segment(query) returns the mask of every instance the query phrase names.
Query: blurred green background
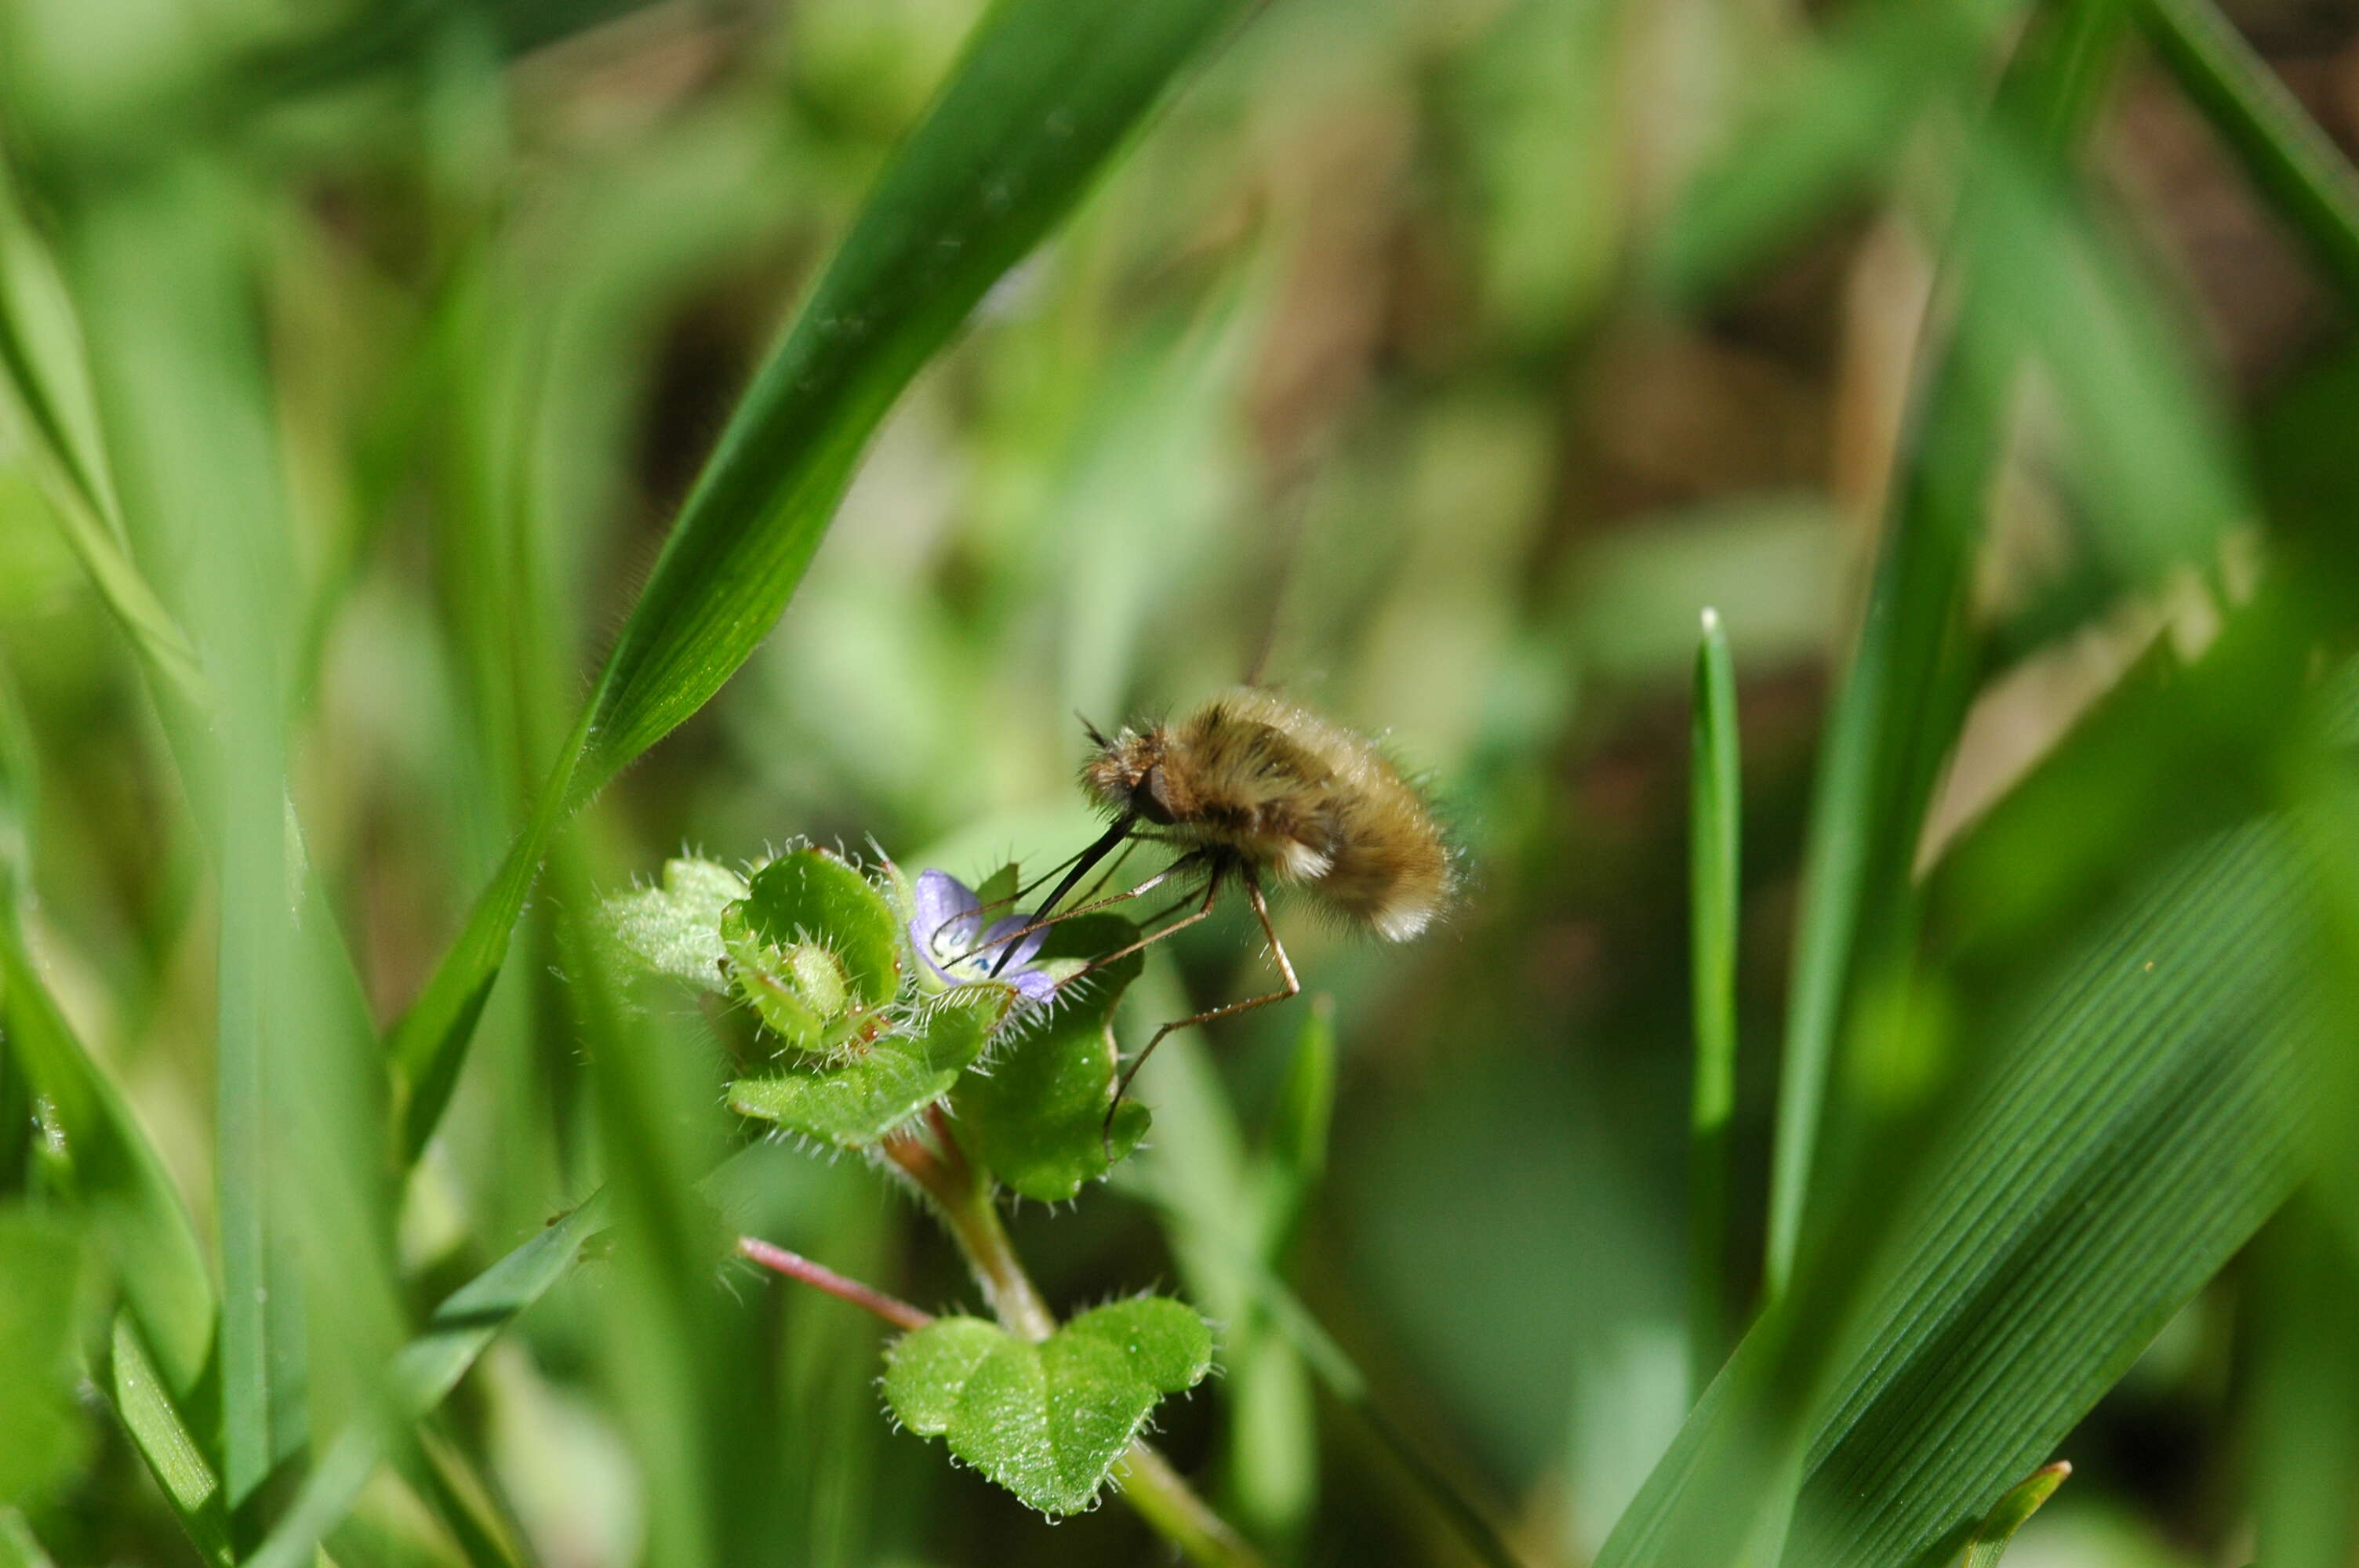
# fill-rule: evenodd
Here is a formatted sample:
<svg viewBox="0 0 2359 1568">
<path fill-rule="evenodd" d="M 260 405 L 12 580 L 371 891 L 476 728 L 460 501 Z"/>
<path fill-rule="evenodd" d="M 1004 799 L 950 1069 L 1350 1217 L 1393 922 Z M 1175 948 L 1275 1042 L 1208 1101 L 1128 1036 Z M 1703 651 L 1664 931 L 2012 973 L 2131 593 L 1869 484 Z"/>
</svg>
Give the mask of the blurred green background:
<svg viewBox="0 0 2359 1568">
<path fill-rule="evenodd" d="M 1787 0 L 1276 0 L 1227 41 L 897 402 L 776 633 L 712 702 L 623 776 L 583 819 L 582 878 L 538 892 L 493 995 L 448 1119 L 403 1196 L 381 1278 L 317 1341 L 355 1357 L 580 1199 L 604 1167 L 559 914 L 684 847 L 731 862 L 797 835 L 970 879 L 1012 856 L 1041 868 L 1086 841 L 1076 711 L 1103 725 L 1181 707 L 1250 673 L 1385 738 L 1429 780 L 1463 851 L 1467 895 L 1453 918 L 1395 949 L 1280 914 L 1341 1043 L 1332 1154 L 1286 1271 L 1368 1376 L 1378 1401 L 1537 1563 L 1582 1563 L 1687 1411 L 1689 678 L 1700 611 L 1729 627 L 1740 682 L 1745 777 L 1732 1238 L 1724 1263 L 1740 1301 L 1760 1264 L 1797 881 L 1829 696 L 1962 249 L 1998 282 L 1962 314 L 1968 345 L 2021 338 L 2060 357 L 2010 389 L 1964 611 L 1973 700 L 1913 857 L 1929 867 L 2128 673 L 2192 656 L 2258 580 L 2291 579 L 2302 658 L 2335 644 L 2358 604 L 2335 557 L 2358 419 L 2343 292 L 2143 44 L 2122 44 L 2076 155 L 2068 203 L 1993 175 L 1974 209 L 1985 121 L 2022 10 L 2004 4 L 1817 6 Z M 0 421 L 0 667 L 40 787 L 25 823 L 29 944 L 49 991 L 120 1085 L 211 1244 L 223 1156 L 214 1110 L 223 889 L 147 668 L 77 546 L 60 450 L 106 449 L 147 578 L 174 607 L 275 616 L 287 707 L 285 773 L 311 866 L 380 1028 L 418 993 L 522 818 L 729 410 L 982 14 L 970 0 L 7 0 L 0 14 L 1 255 L 20 362 Z M 1052 1529 L 879 1412 L 875 1325 L 840 1303 L 710 1271 L 679 1287 L 735 1323 L 761 1560 L 793 1564 L 1162 1561 L 1163 1547 L 1114 1505 Z M 2076 1475 L 2010 1557 L 2024 1568 L 2242 1564 L 2251 1559 L 2265 1357 L 2243 1257 L 2172 1320 L 2060 1449 Z M 598 1258 L 501 1339 L 436 1420 L 527 1561 L 639 1562 L 664 1537 L 634 1368 L 647 1325 L 611 1260 Z M 1163 1414 L 1173 1459 L 1283 1559 L 1316 1563 L 1462 1561 L 1462 1548 L 1350 1413 L 1314 1395 L 1298 1364 L 1216 1381 Z M 2054 804 L 1960 893 L 1960 1027 L 2045 956 L 2049 919 L 2107 883 L 2107 825 L 2157 837 L 2250 797 L 2219 752 L 2253 749 L 2211 708 L 2133 726 L 2090 792 Z M 70 433 L 61 449 L 22 386 L 189 371 L 164 362 L 239 340 L 106 316 L 110 262 L 148 237 L 122 193 L 185 182 L 226 237 L 218 262 L 250 308 L 256 354 L 222 348 L 223 399 L 259 374 L 267 424 Z M 769 1145 L 731 1169 L 736 1222 L 932 1307 L 973 1298 L 954 1254 L 914 1206 L 858 1162 Z M 60 1563 L 198 1561 L 123 1429 L 93 1390 L 15 1494 L 23 1522 Z M 1183 1185 L 1270 1116 L 1309 1005 L 1184 1037 L 1140 1081 L 1158 1130 L 1143 1165 Z M 1137 1182 L 1013 1229 L 1061 1311 L 1150 1285 L 1192 1290 Z M 2332 135 L 2359 133 L 2359 8 L 2274 0 L 2229 8 Z M 139 533 L 141 498 L 205 488 L 224 438 L 264 453 L 279 576 L 191 530 Z M 1158 1018 L 1260 989 L 1257 944 L 1237 909 L 1161 953 L 1131 1006 L 1134 1043 Z M 340 1563 L 481 1562 L 389 1471 L 338 1539 Z M 710 1025 L 683 997 L 640 1003 L 645 1038 L 701 1072 Z M 38 1197 L 40 1121 L 23 1098 L 0 1182 Z M 302 1241 L 313 1268 L 341 1233 L 323 1198 Z M 253 516 L 233 476 L 210 516 Z"/>
</svg>

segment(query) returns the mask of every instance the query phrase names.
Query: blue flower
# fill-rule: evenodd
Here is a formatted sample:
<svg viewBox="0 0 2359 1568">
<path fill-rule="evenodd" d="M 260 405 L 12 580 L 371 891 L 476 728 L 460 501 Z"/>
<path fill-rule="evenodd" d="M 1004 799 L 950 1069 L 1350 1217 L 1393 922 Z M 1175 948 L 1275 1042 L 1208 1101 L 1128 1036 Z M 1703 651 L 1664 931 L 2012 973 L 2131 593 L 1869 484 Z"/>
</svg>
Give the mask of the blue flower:
<svg viewBox="0 0 2359 1568">
<path fill-rule="evenodd" d="M 921 873 L 914 888 L 915 917 L 908 926 L 911 946 L 920 959 L 944 984 L 956 985 L 994 979 L 1013 986 L 1026 1000 L 1047 1001 L 1057 989 L 1057 979 L 1031 964 L 1048 935 L 1045 929 L 1034 931 L 1009 944 L 1002 940 L 1031 924 L 1027 916 L 1013 914 L 984 926 L 979 894 L 945 871 L 929 869 Z"/>
</svg>

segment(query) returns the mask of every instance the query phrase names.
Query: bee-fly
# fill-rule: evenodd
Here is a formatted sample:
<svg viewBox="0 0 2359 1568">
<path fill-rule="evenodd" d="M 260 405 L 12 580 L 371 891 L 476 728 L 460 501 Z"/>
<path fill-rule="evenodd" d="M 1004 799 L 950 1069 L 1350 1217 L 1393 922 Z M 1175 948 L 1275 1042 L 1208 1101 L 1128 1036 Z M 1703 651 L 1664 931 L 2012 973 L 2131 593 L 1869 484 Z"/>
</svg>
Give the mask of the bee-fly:
<svg viewBox="0 0 2359 1568">
<path fill-rule="evenodd" d="M 1261 925 L 1282 983 L 1280 989 L 1163 1024 L 1125 1069 L 1115 1087 L 1115 1107 L 1155 1045 L 1173 1031 L 1234 1015 L 1299 994 L 1300 983 L 1270 920 L 1263 882 L 1299 887 L 1338 921 L 1393 942 L 1419 935 L 1447 907 L 1452 890 L 1451 853 L 1424 797 L 1370 740 L 1264 688 L 1238 687 L 1213 697 L 1177 721 L 1123 729 L 1111 738 L 1089 728 L 1093 749 L 1080 773 L 1083 790 L 1114 818 L 1105 833 L 1084 852 L 1034 919 L 1037 925 L 1107 855 L 1133 838 L 1168 844 L 1183 851 L 1169 868 L 1092 908 L 1136 897 L 1178 876 L 1202 875 L 1206 887 L 1192 911 L 1099 962 L 1125 955 L 1208 917 L 1225 886 L 1239 884 Z"/>
</svg>

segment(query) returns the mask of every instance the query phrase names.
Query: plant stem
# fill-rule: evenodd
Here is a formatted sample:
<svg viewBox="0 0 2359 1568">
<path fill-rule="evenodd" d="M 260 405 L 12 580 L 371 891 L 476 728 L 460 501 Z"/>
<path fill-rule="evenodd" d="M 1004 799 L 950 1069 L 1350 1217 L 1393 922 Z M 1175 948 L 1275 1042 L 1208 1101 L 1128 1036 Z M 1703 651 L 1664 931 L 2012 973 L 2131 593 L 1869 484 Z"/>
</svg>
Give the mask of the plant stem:
<svg viewBox="0 0 2359 1568">
<path fill-rule="evenodd" d="M 1691 1400 L 1700 1394 L 1724 1359 L 1733 1314 L 1725 1260 L 1731 1127 L 1734 1105 L 1741 780 L 1734 676 L 1728 638 L 1715 610 L 1704 610 L 1695 673 L 1691 742 L 1690 824 L 1691 982 L 1694 1020 L 1694 1062 L 1690 1115 L 1689 1357 Z"/>
<path fill-rule="evenodd" d="M 869 1312 L 904 1330 L 916 1330 L 934 1322 L 934 1315 L 913 1304 L 838 1273 L 804 1256 L 749 1236 L 739 1237 L 736 1249 L 741 1255 L 780 1274 L 804 1282 Z"/>
<path fill-rule="evenodd" d="M 1031 1343 L 1042 1343 L 1057 1331 L 1058 1322 L 1017 1259 L 997 1213 L 990 1174 L 969 1158 L 949 1119 L 937 1106 L 928 1116 L 933 1141 L 908 1132 L 886 1141 L 882 1150 L 926 1195 L 967 1260 L 1003 1329 Z M 1206 1504 L 1158 1451 L 1142 1439 L 1134 1441 L 1115 1467 L 1120 1494 L 1150 1526 L 1201 1568 L 1263 1568 L 1263 1560 L 1247 1541 Z"/>
<path fill-rule="evenodd" d="M 1141 1438 L 1135 1440 L 1114 1470 L 1121 1495 L 1146 1521 L 1191 1560 L 1209 1568 L 1260 1568 L 1262 1559 L 1226 1520 L 1206 1505 L 1157 1449 Z"/>
</svg>

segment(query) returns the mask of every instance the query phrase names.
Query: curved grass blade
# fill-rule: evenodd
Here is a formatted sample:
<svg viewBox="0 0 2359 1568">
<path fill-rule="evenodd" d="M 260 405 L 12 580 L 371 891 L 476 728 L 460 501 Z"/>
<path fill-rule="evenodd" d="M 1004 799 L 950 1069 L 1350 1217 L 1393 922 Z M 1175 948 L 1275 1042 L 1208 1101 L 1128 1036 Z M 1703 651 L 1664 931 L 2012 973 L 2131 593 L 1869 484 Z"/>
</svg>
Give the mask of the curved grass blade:
<svg viewBox="0 0 2359 1568">
<path fill-rule="evenodd" d="M 496 1336 L 570 1271 L 584 1244 L 609 1224 L 602 1194 L 591 1198 L 520 1245 L 445 1300 L 429 1320 L 424 1333 L 403 1347 L 394 1363 L 392 1383 L 397 1411 L 389 1424 L 363 1420 L 343 1432 L 308 1478 L 283 1519 L 247 1562 L 248 1568 L 305 1568 L 315 1543 L 341 1522 L 397 1435 L 397 1428 L 422 1417 L 439 1405 Z"/>
<path fill-rule="evenodd" d="M 2144 31 L 2180 85 L 2234 152 L 2256 184 L 2305 242 L 2329 280 L 2347 302 L 2359 301 L 2359 178 L 2338 147 L 2222 12 L 2207 0 L 2142 0 L 2137 11 Z"/>
<path fill-rule="evenodd" d="M 5 170 L 0 168 L 0 370 L 33 444 L 34 470 L 66 540 L 104 603 L 165 691 L 204 711 L 215 701 L 188 634 L 132 562 L 99 451 L 97 419 L 74 338 L 71 307 L 52 259 L 19 210 Z"/>
<path fill-rule="evenodd" d="M 0 1031 L 66 1145 L 68 1192 L 92 1217 L 95 1233 L 114 1261 L 132 1312 L 163 1364 L 163 1381 L 183 1400 L 197 1387 L 212 1351 L 217 1307 L 203 1253 L 190 1218 L 160 1159 L 110 1076 L 88 1053 L 50 996 L 24 943 L 21 911 L 31 893 L 28 860 L 35 756 L 13 689 L 0 678 Z"/>
<path fill-rule="evenodd" d="M 13 1508 L 0 1509 L 0 1568 L 55 1568 L 54 1563 L 32 1531 L 20 1511 Z"/>
<path fill-rule="evenodd" d="M 2293 1188 L 2300 1169 L 2304 1070 L 2323 1013 L 2317 992 L 2311 866 L 2283 825 L 2264 821 L 2178 854 L 2051 984 L 1931 1152 L 1872 1273 L 1857 1274 L 1844 1246 L 1820 1249 L 1786 1310 L 1754 1332 L 1609 1541 L 1598 1568 L 1732 1561 L 1788 1452 L 1804 1477 L 1786 1562 L 1842 1568 L 1915 1563 L 1932 1552 L 1954 1556 L 1977 1520 L 2086 1413 L 2179 1307 L 2234 1254 Z"/>
<path fill-rule="evenodd" d="M 1831 1068 L 1850 993 L 1864 973 L 1905 956 L 1916 919 L 1908 885 L 1923 814 L 1964 713 L 1972 673 L 1963 617 L 1973 546 L 1980 535 L 2017 345 L 1993 353 L 1961 336 L 1938 346 L 1896 481 L 1895 498 L 1852 662 L 1827 723 L 1811 806 L 1777 1102 L 1766 1271 L 1772 1300 L 1788 1286 L 1797 1260 Z M 2027 41 L 2001 91 L 1995 141 L 2004 159 L 2009 134 L 2031 139 L 2044 160 L 2060 162 L 2087 122 L 2114 53 L 2106 45 L 2121 29 L 2111 0 L 2082 0 L 2061 10 Z M 1969 327 L 1977 320 L 1973 265 L 1993 260 L 1975 243 L 1975 224 L 1988 196 L 1970 187 L 1959 219 L 1967 266 L 1958 316 Z"/>
<path fill-rule="evenodd" d="M 1654 247 L 1653 267 L 1672 293 L 1686 298 L 1706 297 L 1752 271 L 1778 248 L 1880 182 L 1930 103 L 1963 101 L 1979 89 L 1993 46 L 2026 7 L 2022 0 L 1877 0 L 1848 9 L 1827 38 L 1772 76 L 1768 101 L 1749 117 L 1728 152 L 1707 165 L 1671 214 Z"/>
<path fill-rule="evenodd" d="M 824 533 L 871 433 L 917 370 L 951 336 L 984 293 L 1049 232 L 1147 116 L 1184 66 L 1247 12 L 1249 0 L 1164 0 L 1108 7 L 1095 0 L 1009 0 L 988 14 L 941 96 L 888 166 L 796 323 L 741 403 L 695 487 L 598 680 L 593 697 L 531 821 L 391 1043 L 406 1094 L 404 1148 L 414 1158 L 445 1104 L 472 1030 L 556 822 L 712 697 L 770 630 Z"/>
<path fill-rule="evenodd" d="M 1734 1104 L 1736 1047 L 1735 992 L 1740 888 L 1741 765 L 1734 673 L 1727 634 L 1715 610 L 1704 610 L 1696 664 L 1691 728 L 1690 840 L 1691 986 L 1694 1018 L 1694 1063 L 1690 1108 L 1689 1359 L 1691 1389 L 1701 1390 L 1724 1358 L 1733 1315 L 1725 1261 L 1731 1123 Z"/>
<path fill-rule="evenodd" d="M 2068 1462 L 2059 1461 L 2041 1468 L 2006 1494 L 1975 1530 L 1958 1568 L 1996 1568 L 2015 1535 L 2067 1479 L 2072 1468 Z"/>
<path fill-rule="evenodd" d="M 140 1331 L 129 1313 L 116 1316 L 111 1344 L 111 1391 L 116 1411 L 200 1555 L 213 1568 L 229 1568 L 235 1560 L 228 1514 L 218 1474 L 197 1443 L 148 1354 Z"/>
</svg>

